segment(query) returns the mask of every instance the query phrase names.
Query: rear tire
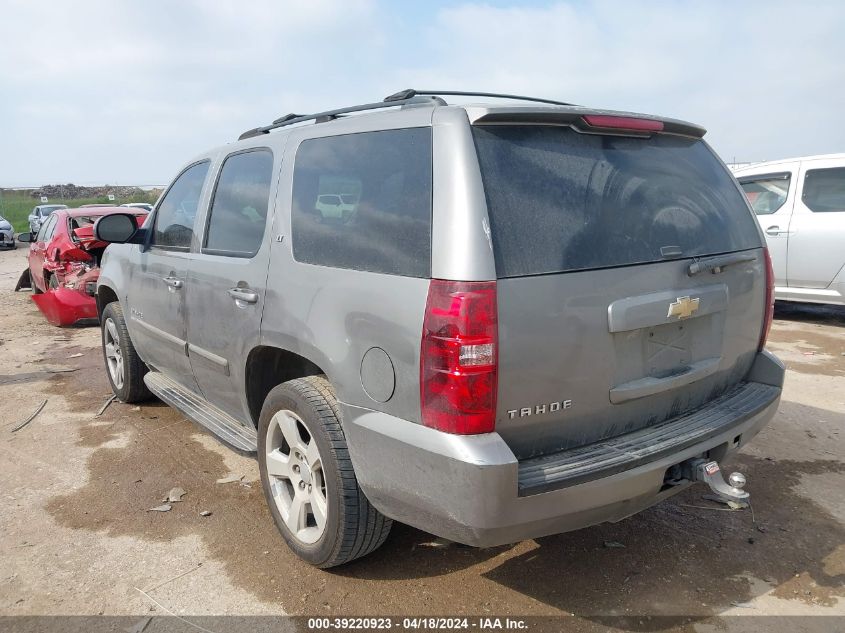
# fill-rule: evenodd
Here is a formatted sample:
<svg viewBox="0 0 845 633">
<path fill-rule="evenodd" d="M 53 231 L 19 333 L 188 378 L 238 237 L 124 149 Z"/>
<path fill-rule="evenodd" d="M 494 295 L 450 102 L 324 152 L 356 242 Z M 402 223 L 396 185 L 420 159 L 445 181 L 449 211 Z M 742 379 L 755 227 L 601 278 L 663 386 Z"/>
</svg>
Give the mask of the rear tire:
<svg viewBox="0 0 845 633">
<path fill-rule="evenodd" d="M 103 353 L 106 371 L 112 390 L 119 400 L 125 403 L 134 403 L 150 399 L 152 395 L 142 379 L 148 370 L 136 352 L 127 330 L 121 307 L 118 302 L 111 302 L 103 311 L 101 319 L 101 334 Z"/>
<path fill-rule="evenodd" d="M 331 385 L 324 376 L 308 376 L 281 384 L 270 391 L 263 405 L 258 426 L 258 456 L 263 491 L 276 526 L 293 552 L 308 563 L 324 569 L 343 564 L 368 554 L 382 545 L 390 532 L 392 521 L 374 509 L 359 487 L 340 422 L 338 405 Z"/>
</svg>

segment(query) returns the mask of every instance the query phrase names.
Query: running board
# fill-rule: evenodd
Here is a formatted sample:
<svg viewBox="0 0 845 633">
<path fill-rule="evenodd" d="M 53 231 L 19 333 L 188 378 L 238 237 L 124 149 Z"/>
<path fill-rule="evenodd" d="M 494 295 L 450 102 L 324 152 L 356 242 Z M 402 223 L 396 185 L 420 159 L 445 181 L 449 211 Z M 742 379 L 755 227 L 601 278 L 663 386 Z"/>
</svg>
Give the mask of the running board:
<svg viewBox="0 0 845 633">
<path fill-rule="evenodd" d="M 219 439 L 233 448 L 244 453 L 255 453 L 257 449 L 257 434 L 255 429 L 245 426 L 229 415 L 199 396 L 186 389 L 160 372 L 150 371 L 144 377 L 145 384 L 157 397 L 215 435 Z"/>
</svg>

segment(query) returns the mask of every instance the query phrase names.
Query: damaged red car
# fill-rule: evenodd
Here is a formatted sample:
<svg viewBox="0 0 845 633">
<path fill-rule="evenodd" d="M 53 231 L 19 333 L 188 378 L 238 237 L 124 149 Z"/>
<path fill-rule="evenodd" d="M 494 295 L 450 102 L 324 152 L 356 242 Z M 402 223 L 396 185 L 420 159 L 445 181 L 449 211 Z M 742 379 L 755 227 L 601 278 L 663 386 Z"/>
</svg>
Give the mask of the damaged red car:
<svg viewBox="0 0 845 633">
<path fill-rule="evenodd" d="M 113 207 L 66 209 L 54 211 L 36 234 L 24 233 L 17 238 L 21 242 L 31 242 L 28 257 L 29 267 L 23 272 L 15 290 L 30 287 L 33 292 L 33 301 L 52 325 L 62 326 L 96 324 L 98 319 L 95 297 L 100 261 L 107 244 L 94 238 L 93 230 L 94 224 L 100 217 L 113 213 L 125 213 L 127 208 Z M 146 211 L 136 214 L 140 226 L 146 217 Z"/>
</svg>

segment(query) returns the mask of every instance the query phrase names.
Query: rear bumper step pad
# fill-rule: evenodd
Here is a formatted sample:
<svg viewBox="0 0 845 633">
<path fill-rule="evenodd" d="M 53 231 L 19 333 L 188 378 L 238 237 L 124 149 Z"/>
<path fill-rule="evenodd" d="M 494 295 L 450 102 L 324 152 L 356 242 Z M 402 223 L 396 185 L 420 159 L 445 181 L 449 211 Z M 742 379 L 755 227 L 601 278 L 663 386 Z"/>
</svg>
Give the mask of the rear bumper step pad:
<svg viewBox="0 0 845 633">
<path fill-rule="evenodd" d="M 769 405 L 780 396 L 781 388 L 759 383 L 745 382 L 695 411 L 637 431 L 592 444 L 519 462 L 518 480 L 519 495 L 523 496 L 582 483 L 628 470 L 704 441 L 749 418 Z"/>
</svg>

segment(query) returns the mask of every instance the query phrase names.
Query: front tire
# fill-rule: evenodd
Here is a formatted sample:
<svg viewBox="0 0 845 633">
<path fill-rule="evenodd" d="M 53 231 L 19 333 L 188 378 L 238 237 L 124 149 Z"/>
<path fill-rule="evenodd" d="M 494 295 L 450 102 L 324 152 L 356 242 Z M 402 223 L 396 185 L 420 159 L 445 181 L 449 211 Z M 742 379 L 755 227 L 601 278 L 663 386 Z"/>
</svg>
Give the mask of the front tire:
<svg viewBox="0 0 845 633">
<path fill-rule="evenodd" d="M 153 396 L 142 380 L 148 369 L 136 352 L 128 332 L 120 304 L 116 301 L 106 305 L 101 318 L 101 331 L 103 354 L 109 381 L 113 392 L 119 400 L 125 403 L 134 403 L 149 399 Z"/>
<path fill-rule="evenodd" d="M 286 382 L 272 389 L 265 400 L 260 416 L 258 430 L 258 457 L 263 491 L 277 528 L 295 554 L 312 565 L 327 568 L 343 564 L 372 552 L 385 542 L 393 522 L 377 511 L 369 502 L 358 485 L 339 418 L 339 411 L 332 387 L 324 376 L 309 376 Z"/>
</svg>

